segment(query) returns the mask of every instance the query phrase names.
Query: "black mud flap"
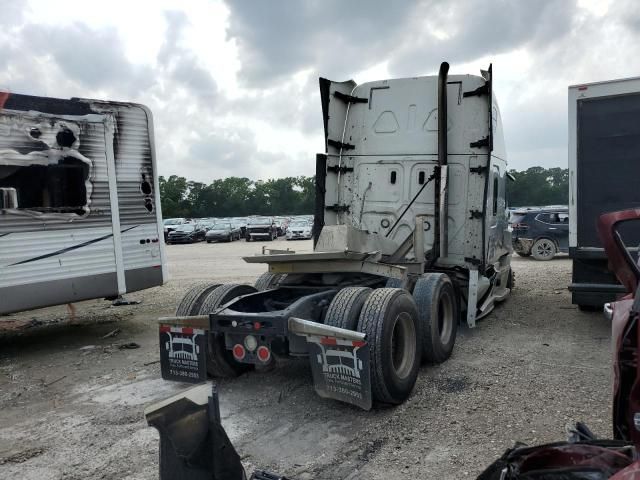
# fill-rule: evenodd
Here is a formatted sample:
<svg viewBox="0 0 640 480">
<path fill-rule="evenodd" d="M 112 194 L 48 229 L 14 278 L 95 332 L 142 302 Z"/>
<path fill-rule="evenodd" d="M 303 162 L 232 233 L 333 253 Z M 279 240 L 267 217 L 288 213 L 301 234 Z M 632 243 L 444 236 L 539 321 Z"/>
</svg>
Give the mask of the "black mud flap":
<svg viewBox="0 0 640 480">
<path fill-rule="evenodd" d="M 370 410 L 372 406 L 369 347 L 366 341 L 356 341 L 327 336 L 304 335 L 308 344 L 309 358 L 313 376 L 315 390 L 320 396 L 337 400 L 355 405 L 365 410 Z"/>
<path fill-rule="evenodd" d="M 159 329 L 160 345 L 160 358 L 161 374 L 163 379 L 188 383 L 201 383 L 207 380 L 206 358 L 207 354 L 207 334 L 206 330 L 188 327 L 184 327 L 161 324 Z"/>
<path fill-rule="evenodd" d="M 157 429 L 160 434 L 160 443 L 159 480 L 245 480 L 246 476 L 239 456 L 220 422 L 219 402 L 216 387 L 207 384 L 192 388 L 170 398 L 149 406 L 145 410 L 145 416 L 149 425 Z"/>
</svg>

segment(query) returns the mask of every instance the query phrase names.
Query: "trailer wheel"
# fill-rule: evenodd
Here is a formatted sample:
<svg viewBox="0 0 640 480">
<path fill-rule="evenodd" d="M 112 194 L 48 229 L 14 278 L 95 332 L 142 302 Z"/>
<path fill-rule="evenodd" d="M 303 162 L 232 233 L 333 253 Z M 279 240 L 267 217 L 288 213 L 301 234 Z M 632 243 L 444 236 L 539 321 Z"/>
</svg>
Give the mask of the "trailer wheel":
<svg viewBox="0 0 640 480">
<path fill-rule="evenodd" d="M 286 274 L 277 274 L 266 272 L 259 276 L 254 285 L 257 290 L 260 291 L 268 290 L 276 287 L 286 276 Z"/>
<path fill-rule="evenodd" d="M 252 369 L 254 365 L 241 363 L 235 360 L 231 351 L 226 349 L 224 335 L 211 333 L 208 339 L 207 371 L 211 377 L 224 378 L 235 377 Z M 216 309 L 237 297 L 251 293 L 255 293 L 256 289 L 250 285 L 234 284 L 224 284 L 209 293 L 202 303 L 199 312 L 200 315 L 206 315 L 214 312 Z"/>
<path fill-rule="evenodd" d="M 365 333 L 370 349 L 370 367 L 373 398 L 378 402 L 394 404 L 400 404 L 409 396 L 416 382 L 420 361 L 421 347 L 418 336 L 418 314 L 416 306 L 410 294 L 403 289 L 384 288 L 374 290 L 366 300 L 359 318 L 358 331 Z"/>
<path fill-rule="evenodd" d="M 419 313 L 423 362 L 436 363 L 441 363 L 450 357 L 455 343 L 459 318 L 459 307 L 454 288 L 450 278 L 445 273 L 426 273 L 418 279 L 413 290 L 413 297 L 417 305 Z"/>
<path fill-rule="evenodd" d="M 531 251 L 532 256 L 537 260 L 542 261 L 546 261 L 550 260 L 554 257 L 557 252 L 556 244 L 550 239 L 543 238 L 536 241 L 533 245 Z"/>
<path fill-rule="evenodd" d="M 325 324 L 336 327 L 355 331 L 357 327 L 360 314 L 364 304 L 371 293 L 373 289 L 366 287 L 347 287 L 338 292 L 330 304 L 325 317 Z"/>
<path fill-rule="evenodd" d="M 210 292 L 220 286 L 220 284 L 215 284 L 207 283 L 205 284 L 200 284 L 193 287 L 185 293 L 176 310 L 175 316 L 190 316 L 197 315 L 204 299 Z"/>
</svg>

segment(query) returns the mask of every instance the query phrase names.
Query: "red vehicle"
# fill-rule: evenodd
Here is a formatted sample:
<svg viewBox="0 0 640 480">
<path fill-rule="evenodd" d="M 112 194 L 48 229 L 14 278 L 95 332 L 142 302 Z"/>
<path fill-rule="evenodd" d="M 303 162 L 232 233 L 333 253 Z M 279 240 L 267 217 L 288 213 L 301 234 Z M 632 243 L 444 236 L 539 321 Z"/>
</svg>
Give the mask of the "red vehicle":
<svg viewBox="0 0 640 480">
<path fill-rule="evenodd" d="M 637 259 L 633 258 L 624 242 L 621 232 L 629 222 L 640 222 L 640 208 L 603 214 L 598 220 L 598 233 L 607 255 L 609 268 L 625 288 L 627 294 L 617 301 L 605 306 L 605 314 L 612 322 L 612 337 L 615 345 L 613 360 L 613 440 L 597 439 L 584 424 L 577 424 L 568 441 L 532 447 L 516 447 L 508 451 L 479 476 L 477 480 L 636 480 L 640 479 L 640 366 L 638 360 L 640 305 L 640 270 Z"/>
</svg>

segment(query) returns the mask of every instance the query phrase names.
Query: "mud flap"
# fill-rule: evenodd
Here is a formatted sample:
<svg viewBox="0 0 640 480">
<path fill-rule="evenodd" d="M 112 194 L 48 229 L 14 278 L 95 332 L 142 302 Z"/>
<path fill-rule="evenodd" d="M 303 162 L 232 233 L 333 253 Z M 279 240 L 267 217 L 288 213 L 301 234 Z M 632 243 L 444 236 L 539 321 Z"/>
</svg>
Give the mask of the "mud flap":
<svg viewBox="0 0 640 480">
<path fill-rule="evenodd" d="M 220 422 L 218 395 L 215 385 L 208 384 L 192 388 L 172 397 L 145 408 L 145 417 L 149 425 L 157 429 L 160 434 L 160 445 L 159 480 L 244 480 L 246 476 L 239 456 Z"/>
<path fill-rule="evenodd" d="M 188 383 L 201 383 L 207 381 L 207 331 L 203 329 L 177 326 L 161 323 L 159 329 L 161 374 L 163 379 Z"/>
<path fill-rule="evenodd" d="M 314 385 L 317 394 L 325 398 L 330 398 L 355 405 L 365 410 L 370 410 L 372 406 L 371 381 L 370 374 L 370 350 L 363 333 L 352 331 L 295 318 L 290 318 L 289 323 L 289 331 L 306 338 Z"/>
</svg>

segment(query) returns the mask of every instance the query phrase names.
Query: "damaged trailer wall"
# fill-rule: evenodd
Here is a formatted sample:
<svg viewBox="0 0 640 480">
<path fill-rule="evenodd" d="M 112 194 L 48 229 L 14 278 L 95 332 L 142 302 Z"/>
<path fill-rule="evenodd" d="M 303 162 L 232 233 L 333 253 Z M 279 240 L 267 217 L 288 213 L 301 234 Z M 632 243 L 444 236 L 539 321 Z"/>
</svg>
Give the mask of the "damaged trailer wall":
<svg viewBox="0 0 640 480">
<path fill-rule="evenodd" d="M 153 145 L 152 119 L 145 107 L 131 104 L 73 100 L 61 100 L 10 94 L 6 98 L 0 117 L 0 187 L 4 201 L 0 208 L 0 313 L 4 313 L 104 296 L 111 296 L 163 284 L 165 277 L 160 227 L 161 221 Z"/>
</svg>

